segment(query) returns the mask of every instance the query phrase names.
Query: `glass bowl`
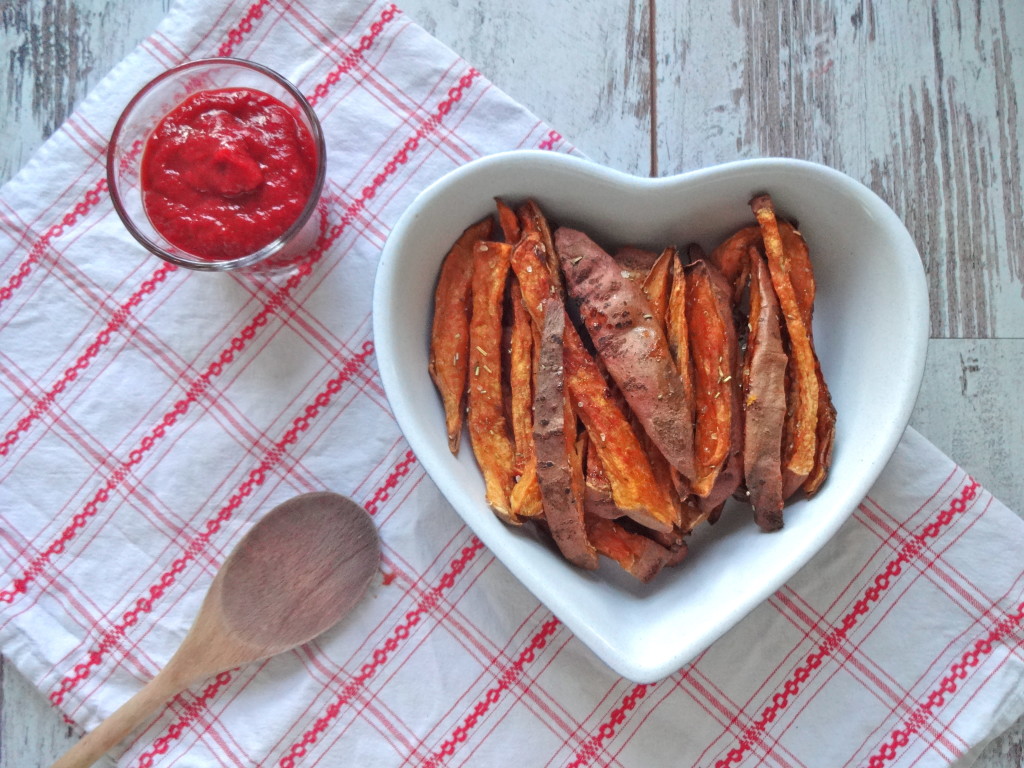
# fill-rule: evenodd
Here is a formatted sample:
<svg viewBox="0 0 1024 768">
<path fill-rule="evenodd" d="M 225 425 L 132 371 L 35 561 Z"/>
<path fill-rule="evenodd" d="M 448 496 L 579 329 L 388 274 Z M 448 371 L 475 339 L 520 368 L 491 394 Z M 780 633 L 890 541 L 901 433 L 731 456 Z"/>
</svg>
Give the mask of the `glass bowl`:
<svg viewBox="0 0 1024 768">
<path fill-rule="evenodd" d="M 293 84 L 269 68 L 249 61 L 231 58 L 212 58 L 187 62 L 167 70 L 144 86 L 129 102 L 116 124 L 107 151 L 107 182 L 114 207 L 127 229 L 149 252 L 166 261 L 193 270 L 220 272 L 242 269 L 279 271 L 293 267 L 309 253 L 321 231 L 324 209 L 321 194 L 325 177 L 326 151 L 322 127 L 311 106 Z M 311 136 L 316 155 L 312 190 L 298 216 L 279 236 L 259 248 L 235 257 L 218 258 L 199 255 L 169 241 L 153 224 L 146 212 L 143 200 L 142 167 L 147 140 L 160 121 L 184 101 L 198 92 L 242 87 L 266 93 L 286 106 Z"/>
</svg>

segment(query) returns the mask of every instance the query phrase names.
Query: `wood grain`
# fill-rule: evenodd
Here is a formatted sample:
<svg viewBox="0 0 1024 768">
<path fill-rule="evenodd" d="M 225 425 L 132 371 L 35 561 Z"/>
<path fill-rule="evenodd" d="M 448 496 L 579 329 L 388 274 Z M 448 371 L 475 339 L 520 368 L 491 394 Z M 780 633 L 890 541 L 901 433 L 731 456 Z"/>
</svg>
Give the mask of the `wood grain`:
<svg viewBox="0 0 1024 768">
<path fill-rule="evenodd" d="M 783 155 L 825 162 L 864 182 L 890 204 L 905 222 L 926 262 L 933 329 L 925 380 L 911 423 L 1012 508 L 1024 513 L 1024 420 L 1016 398 L 1024 359 L 1024 135 L 1018 106 L 1024 96 L 1024 5 L 1017 0 L 930 0 L 926 3 L 885 3 L 878 0 L 734 0 L 706 3 L 600 0 L 500 2 L 496 0 L 409 0 L 399 3 L 406 12 L 597 161 L 630 173 L 665 175 L 744 157 Z M 90 88 L 163 17 L 170 0 L 17 0 L 2 6 L 0 37 L 4 74 L 0 95 L 0 182 L 14 174 Z M 54 709 L 11 665 L 0 666 L 0 768 L 46 765 L 74 738 Z M 1023 768 L 1023 719 L 982 753 L 977 768 Z"/>
<path fill-rule="evenodd" d="M 4 146 L 0 156 L 0 180 L 5 181 L 21 168 L 42 141 L 62 124 L 74 107 L 102 77 L 166 16 L 171 0 L 90 0 L 83 2 L 68 0 L 17 0 L 2 4 L 3 85 L 0 89 L 0 136 L 4 136 Z"/>
<path fill-rule="evenodd" d="M 554 4 L 540 1 L 502 3 L 494 0 L 442 3 L 426 0 L 413 0 L 401 4 L 408 15 L 483 71 L 494 84 L 547 121 L 594 160 L 629 173 L 647 175 L 650 169 L 651 95 L 647 54 L 650 9 L 643 0 L 563 0 Z"/>
<path fill-rule="evenodd" d="M 991 338 L 1024 336 L 1024 195 L 1021 180 L 1024 143 L 1017 105 L 1024 96 L 1024 12 L 1018 2 L 994 0 L 967 5 L 950 0 L 932 0 L 924 14 L 920 4 L 842 3 L 815 0 L 735 2 L 713 14 L 699 4 L 664 4 L 657 28 L 660 167 L 665 174 L 738 158 L 777 155 L 808 159 L 835 167 L 867 184 L 893 207 L 908 227 L 924 259 L 929 283 L 932 335 L 937 338 Z"/>
</svg>

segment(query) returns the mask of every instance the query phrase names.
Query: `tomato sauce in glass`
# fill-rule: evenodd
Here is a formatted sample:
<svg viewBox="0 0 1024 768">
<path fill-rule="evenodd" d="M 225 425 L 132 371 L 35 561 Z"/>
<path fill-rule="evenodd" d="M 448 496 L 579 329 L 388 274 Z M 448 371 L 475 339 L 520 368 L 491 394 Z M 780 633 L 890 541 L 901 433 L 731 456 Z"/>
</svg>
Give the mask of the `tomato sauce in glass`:
<svg viewBox="0 0 1024 768">
<path fill-rule="evenodd" d="M 257 251 L 284 233 L 298 218 L 311 195 L 317 172 L 317 149 L 312 135 L 294 112 L 276 98 L 253 88 L 230 88 L 197 92 L 167 114 L 148 137 L 140 169 L 144 209 L 154 228 L 172 244 L 192 254 L 210 260 L 235 259 Z"/>
</svg>

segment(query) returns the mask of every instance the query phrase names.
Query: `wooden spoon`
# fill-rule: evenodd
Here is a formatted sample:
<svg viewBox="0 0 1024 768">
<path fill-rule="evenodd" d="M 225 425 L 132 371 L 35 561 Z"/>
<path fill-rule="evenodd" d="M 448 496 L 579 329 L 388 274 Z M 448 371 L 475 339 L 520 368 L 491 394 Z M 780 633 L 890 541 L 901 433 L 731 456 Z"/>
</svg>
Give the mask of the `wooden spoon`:
<svg viewBox="0 0 1024 768">
<path fill-rule="evenodd" d="M 369 513 L 350 499 L 330 492 L 320 492 L 298 496 L 275 507 L 243 537 L 217 573 L 195 621 L 176 653 L 150 682 L 54 763 L 52 768 L 81 768 L 91 765 L 157 710 L 162 703 L 199 681 L 249 662 L 267 658 L 306 643 L 342 619 L 358 603 L 379 566 L 381 544 Z"/>
</svg>

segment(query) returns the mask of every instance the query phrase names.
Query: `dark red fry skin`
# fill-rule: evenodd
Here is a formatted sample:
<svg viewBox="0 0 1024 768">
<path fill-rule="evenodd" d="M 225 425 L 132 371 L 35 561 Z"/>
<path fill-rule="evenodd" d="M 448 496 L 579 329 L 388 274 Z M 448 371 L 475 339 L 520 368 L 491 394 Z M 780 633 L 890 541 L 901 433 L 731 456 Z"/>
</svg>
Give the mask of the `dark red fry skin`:
<svg viewBox="0 0 1024 768">
<path fill-rule="evenodd" d="M 686 540 L 686 536 L 690 529 L 679 527 L 667 533 L 648 531 L 642 532 L 669 552 L 669 556 L 663 565 L 668 566 L 677 565 L 684 560 L 688 552 Z"/>
<path fill-rule="evenodd" d="M 429 372 L 440 394 L 444 408 L 449 448 L 454 455 L 458 452 L 461 437 L 469 367 L 470 290 L 473 271 L 473 246 L 477 241 L 490 239 L 493 228 L 493 219 L 487 218 L 467 228 L 451 248 L 443 263 L 435 293 L 430 349 Z"/>
<path fill-rule="evenodd" d="M 484 478 L 487 502 L 495 513 L 506 522 L 518 525 L 518 519 L 511 513 L 510 498 L 515 476 L 515 461 L 502 388 L 502 309 L 512 247 L 504 243 L 478 242 L 474 248 L 475 263 L 474 267 L 470 332 L 470 362 L 467 418 L 472 448 Z"/>
<path fill-rule="evenodd" d="M 722 503 L 734 493 L 742 480 L 742 403 L 740 398 L 738 352 L 731 300 L 731 290 L 721 273 L 706 261 L 698 261 L 686 267 L 687 298 L 686 309 L 691 352 L 694 365 L 696 417 L 695 439 L 696 473 L 692 491 L 699 497 L 699 507 L 708 513 L 710 521 L 716 519 Z"/>
<path fill-rule="evenodd" d="M 575 438 L 570 452 L 567 445 L 566 432 L 565 371 L 563 357 L 565 314 L 563 304 L 555 298 L 543 301 L 543 321 L 535 395 L 534 440 L 537 462 L 537 475 L 540 485 L 545 519 L 555 543 L 567 560 L 581 568 L 594 569 L 598 564 L 597 553 L 588 539 L 584 524 L 582 489 L 582 469 L 574 471 Z"/>
<path fill-rule="evenodd" d="M 765 263 L 755 248 L 750 248 L 750 307 L 748 340 L 743 373 L 744 405 L 744 476 L 756 523 L 763 531 L 775 531 L 783 526 L 782 438 L 786 413 L 785 382 L 787 359 L 782 343 L 778 304 Z"/>
<path fill-rule="evenodd" d="M 665 459 L 688 481 L 694 476 L 692 430 L 683 396 L 683 386 L 673 361 L 665 334 L 642 290 L 633 281 L 622 277 L 622 270 L 612 258 L 584 233 L 563 227 L 555 231 L 555 245 L 562 263 L 568 293 L 578 302 L 580 315 L 601 359 L 645 431 Z"/>
</svg>

